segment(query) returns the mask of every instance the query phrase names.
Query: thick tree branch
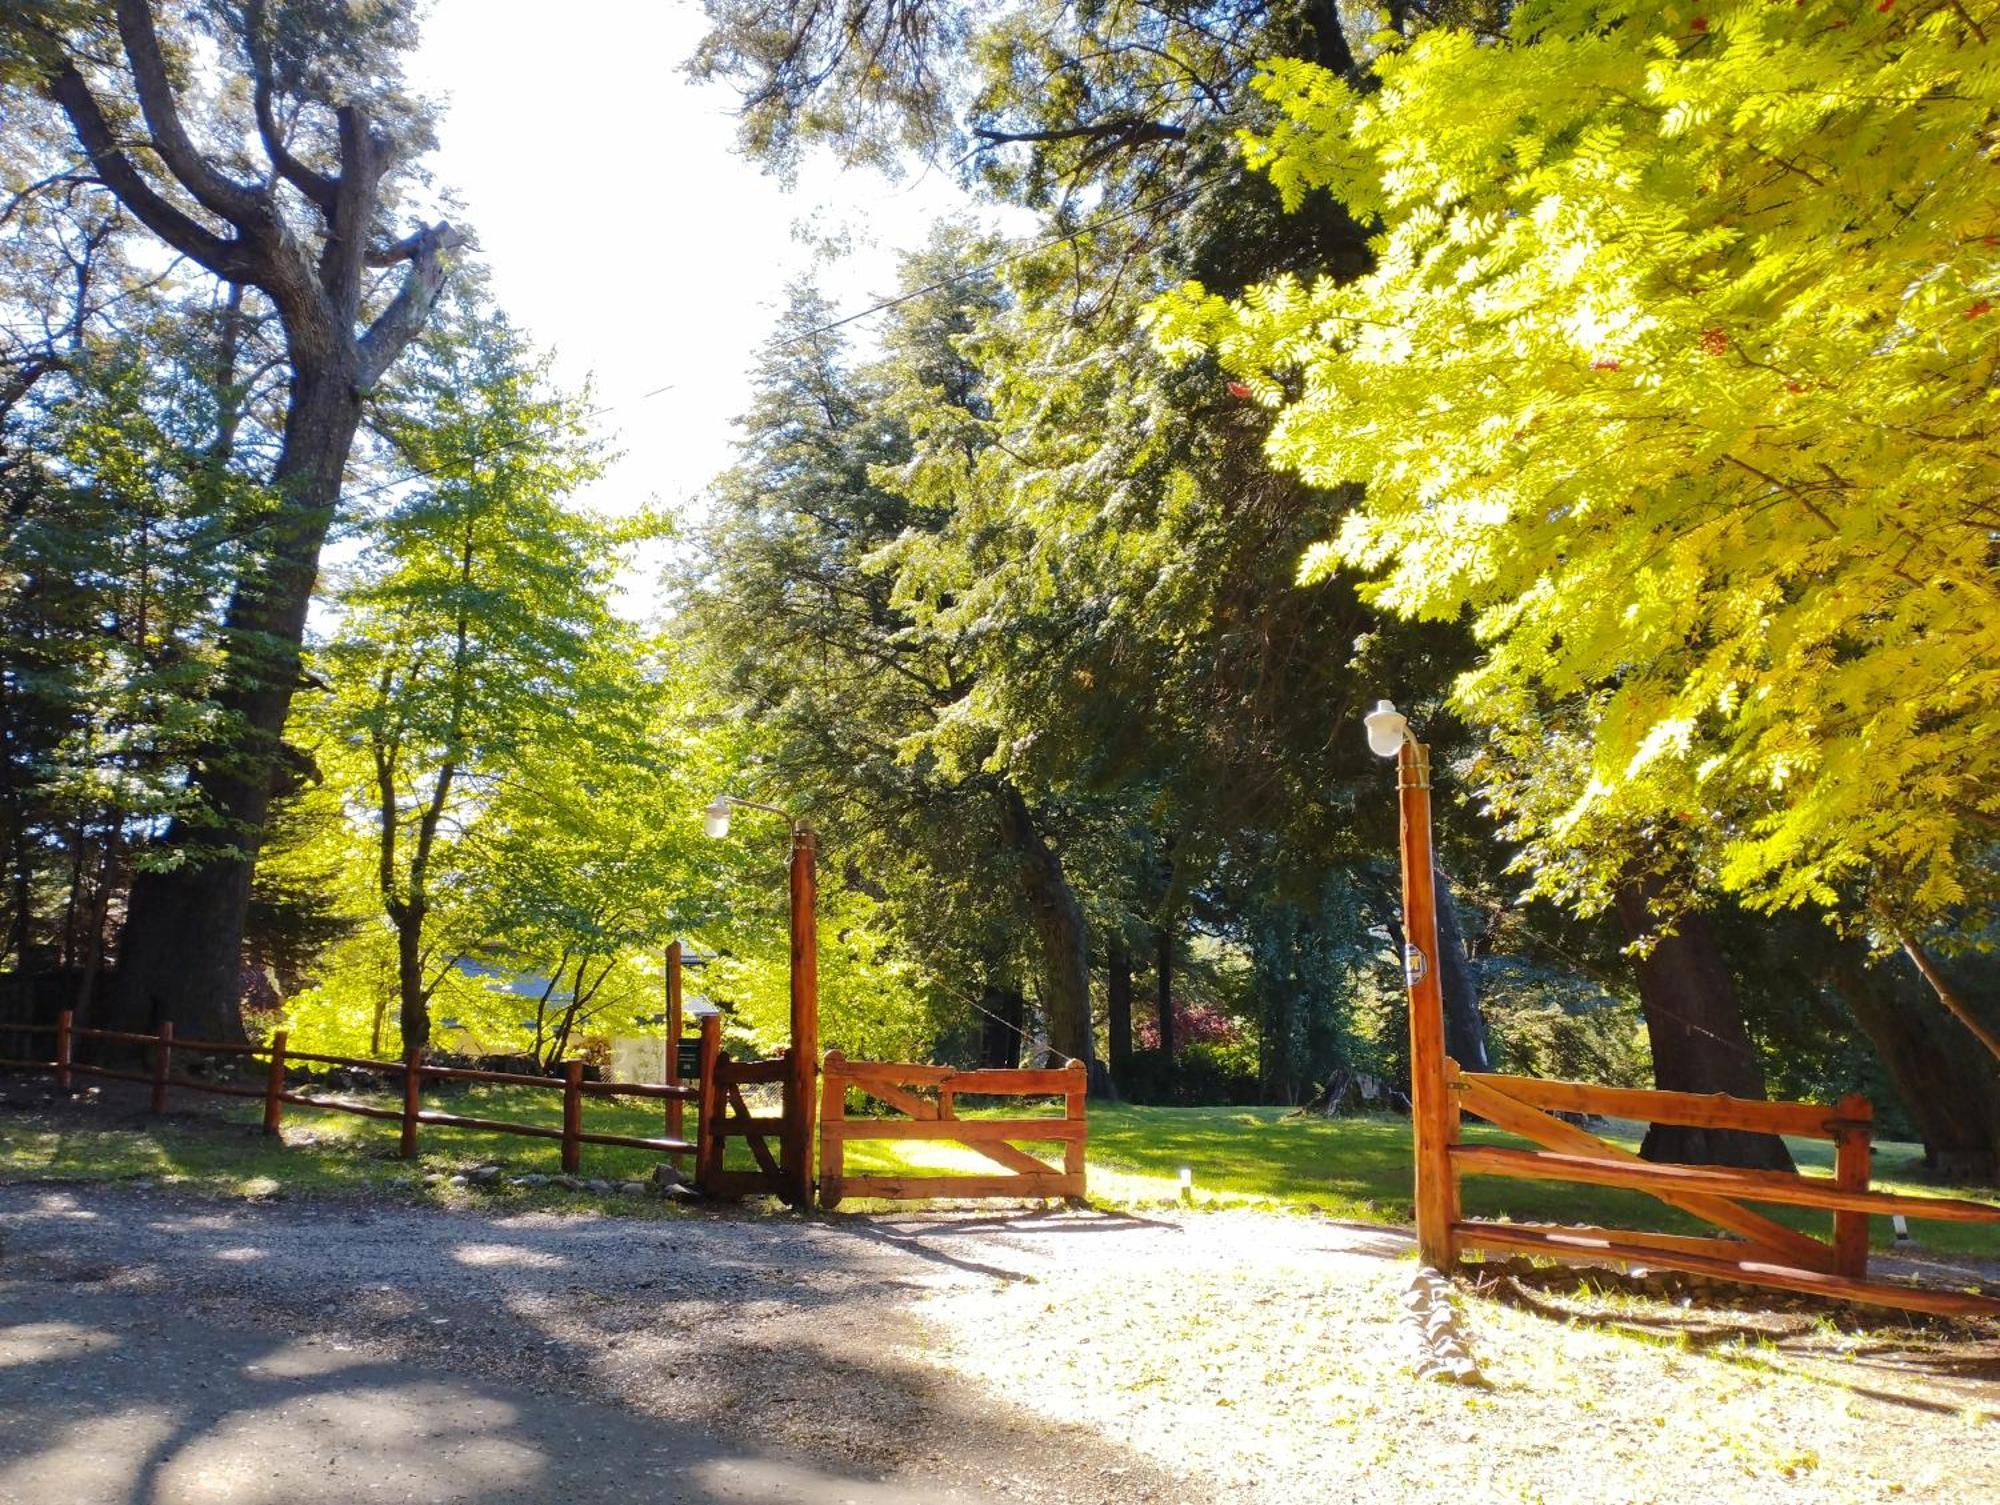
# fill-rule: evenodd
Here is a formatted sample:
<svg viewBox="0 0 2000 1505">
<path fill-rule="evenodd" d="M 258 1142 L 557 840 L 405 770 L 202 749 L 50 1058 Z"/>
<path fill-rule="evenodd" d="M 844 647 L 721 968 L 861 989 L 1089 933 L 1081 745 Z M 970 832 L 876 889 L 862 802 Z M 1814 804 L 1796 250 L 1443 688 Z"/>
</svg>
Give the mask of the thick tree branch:
<svg viewBox="0 0 2000 1505">
<path fill-rule="evenodd" d="M 408 272 L 394 299 L 377 318 L 360 341 L 359 385 L 365 390 L 371 388 L 423 326 L 441 288 L 445 271 L 443 254 L 464 244 L 466 238 L 446 221 L 420 232 L 425 243 L 412 253 Z"/>
<path fill-rule="evenodd" d="M 985 142 L 995 145 L 1021 143 L 1055 143 L 1076 140 L 1084 140 L 1111 143 L 1119 147 L 1129 147 L 1160 141 L 1185 139 L 1188 131 L 1182 126 L 1130 117 L 1120 117 L 1107 121 L 1034 131 L 1010 132 L 975 127 L 972 134 Z"/>
<path fill-rule="evenodd" d="M 149 229 L 169 245 L 220 278 L 238 282 L 254 280 L 261 261 L 242 239 L 221 237 L 195 220 L 163 196 L 120 148 L 100 104 L 73 63 L 66 62 L 47 80 L 46 93 L 64 111 L 104 185 Z"/>
<path fill-rule="evenodd" d="M 321 287 L 350 326 L 359 310 L 370 220 L 377 202 L 377 188 L 390 159 L 391 144 L 374 130 L 363 108 L 349 104 L 337 112 L 341 165 L 320 266 Z"/>
<path fill-rule="evenodd" d="M 172 175 L 207 209 L 222 217 L 246 235 L 257 232 L 270 222 L 271 205 L 260 190 L 227 177 L 203 156 L 187 134 L 176 105 L 148 0 L 117 0 L 116 13 L 118 30 L 133 74 L 140 109 L 152 139 L 152 145 Z"/>
<path fill-rule="evenodd" d="M 2000 1035 L 1988 1026 L 1942 974 L 1925 947 L 1908 935 L 1899 933 L 1897 937 L 1901 947 L 1944 1006 L 1979 1042 L 1995 1061 L 2000 1061 Z"/>
<path fill-rule="evenodd" d="M 253 39 L 251 50 L 255 72 L 253 108 L 260 137 L 267 155 L 278 173 L 302 193 L 330 220 L 335 212 L 336 183 L 334 179 L 312 169 L 292 154 L 278 125 L 274 110 L 274 98 L 266 49 Z"/>
</svg>

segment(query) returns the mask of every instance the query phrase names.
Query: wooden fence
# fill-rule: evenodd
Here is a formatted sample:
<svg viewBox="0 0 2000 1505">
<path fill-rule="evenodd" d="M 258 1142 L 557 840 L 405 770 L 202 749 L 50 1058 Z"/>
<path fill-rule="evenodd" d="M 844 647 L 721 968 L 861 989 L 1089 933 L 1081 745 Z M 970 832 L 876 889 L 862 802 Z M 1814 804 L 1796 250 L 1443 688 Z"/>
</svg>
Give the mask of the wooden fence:
<svg viewBox="0 0 2000 1505">
<path fill-rule="evenodd" d="M 1568 1261 L 1657 1266 L 1854 1301 L 1948 1316 L 2000 1316 L 2000 1298 L 1966 1292 L 1921 1288 L 1868 1280 L 1868 1216 L 1894 1214 L 1951 1221 L 2000 1222 L 2000 1207 L 1961 1199 L 1888 1193 L 1869 1189 L 1873 1109 L 1865 1098 L 1850 1096 L 1831 1106 L 1636 1089 L 1465 1072 L 1446 1060 L 1450 1115 L 1446 1197 L 1454 1248 L 1529 1253 Z M 1460 1213 L 1459 1178 L 1465 1175 L 1519 1177 L 1640 1190 L 1725 1230 L 1732 1237 L 1697 1237 L 1628 1230 L 1465 1220 Z M 1819 1139 L 1836 1145 L 1833 1177 L 1652 1162 L 1554 1115 L 1561 1112 Z M 1824 1209 L 1832 1213 L 1831 1240 L 1822 1242 L 1746 1207 L 1745 1202 Z M 1462 1111 L 1543 1147 L 1540 1151 L 1462 1143 L 1457 1132 Z"/>
<path fill-rule="evenodd" d="M 68 1091 L 75 1077 L 92 1077 L 148 1085 L 152 1112 L 166 1112 L 171 1092 L 186 1091 L 262 1100 L 264 1132 L 278 1134 L 286 1104 L 400 1122 L 400 1155 L 415 1157 L 421 1127 L 466 1129 L 560 1141 L 562 1170 L 576 1173 L 584 1144 L 634 1148 L 671 1156 L 695 1154 L 698 1166 L 707 1162 L 706 1145 L 673 1135 L 637 1136 L 587 1131 L 583 1126 L 583 1104 L 586 1098 L 632 1098 L 662 1100 L 670 1110 L 683 1103 L 715 1101 L 717 1077 L 732 1067 L 720 1049 L 720 1018 L 712 1015 L 702 1020 L 702 1077 L 698 1084 L 585 1082 L 581 1062 L 568 1062 L 560 1077 L 430 1065 L 416 1049 L 397 1062 L 291 1050 L 284 1030 L 262 1045 L 175 1038 L 171 1024 L 162 1023 L 156 1035 L 75 1027 L 66 1011 L 53 1026 L 21 1026 L 25 1033 L 53 1036 L 51 1059 L 3 1058 L 0 1067 L 51 1071 L 59 1091 Z M 561 1128 L 438 1111 L 420 1105 L 424 1084 L 443 1081 L 479 1082 L 561 1094 Z M 400 1083 L 402 1100 L 398 1108 L 288 1089 L 285 1074 L 293 1064 L 325 1065 L 369 1072 Z M 175 1059 L 192 1055 L 262 1059 L 265 1074 L 261 1085 L 202 1080 L 174 1073 Z M 76 1059 L 79 1042 L 135 1048 L 149 1064 L 145 1071 L 119 1068 Z M 720 1168 L 719 1146 L 711 1159 Z"/>
<path fill-rule="evenodd" d="M 1087 1069 L 1078 1061 L 1056 1069 L 962 1071 L 944 1067 L 849 1061 L 837 1050 L 824 1058 L 820 1123 L 820 1202 L 831 1210 L 846 1196 L 889 1199 L 1034 1197 L 1079 1199 L 1085 1195 Z M 858 1140 L 947 1141 L 972 1149 L 1006 1171 L 997 1175 L 846 1175 L 845 1145 Z M 1065 1116 L 1003 1120 L 957 1118 L 956 1099 L 960 1096 L 1063 1096 Z M 894 1119 L 847 1119 L 846 1091 L 850 1086 L 907 1116 Z M 1063 1145 L 1063 1165 L 1057 1168 L 1017 1147 L 1019 1142 L 1054 1142 Z"/>
</svg>

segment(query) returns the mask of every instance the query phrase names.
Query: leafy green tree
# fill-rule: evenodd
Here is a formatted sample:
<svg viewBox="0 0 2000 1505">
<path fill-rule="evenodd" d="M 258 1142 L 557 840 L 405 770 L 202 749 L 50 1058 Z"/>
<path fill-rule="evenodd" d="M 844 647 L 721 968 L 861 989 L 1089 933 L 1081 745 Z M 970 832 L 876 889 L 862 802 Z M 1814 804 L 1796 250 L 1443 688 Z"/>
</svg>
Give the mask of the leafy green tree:
<svg viewBox="0 0 2000 1505">
<path fill-rule="evenodd" d="M 1927 959 L 1922 933 L 1967 917 L 1972 941 L 1992 908 L 2000 771 L 1990 725 L 2000 654 L 1990 551 L 1994 481 L 1984 374 L 1994 273 L 1992 199 L 1978 159 L 1964 150 L 1994 108 L 1993 35 L 1964 10 L 1726 3 L 1695 10 L 1553 1 L 1515 9 L 1498 37 L 1435 29 L 1375 60 L 1373 93 L 1303 61 L 1274 62 L 1261 86 L 1284 116 L 1251 150 L 1292 201 L 1319 187 L 1382 227 L 1375 269 L 1351 281 L 1275 279 L 1232 303 L 1192 287 L 1162 308 L 1161 336 L 1178 350 L 1209 350 L 1278 412 L 1269 453 L 1321 484 L 1366 483 L 1366 499 L 1306 561 L 1308 580 L 1344 565 L 1373 573 L 1368 599 L 1405 618 L 1475 617 L 1486 657 L 1456 685 L 1455 703 L 1497 740 L 1482 780 L 1544 891 L 1592 908 L 1633 890 L 1670 913 L 1708 875 L 1761 909 L 1825 908 Z M 1939 976 L 1939 996 L 1997 1052 L 2000 1038 Z M 1662 848 L 1686 853 L 1685 880 L 1644 860 Z"/>
<path fill-rule="evenodd" d="M 253 865 L 272 797 L 288 780 L 280 737 L 299 677 L 299 656 L 320 559 L 366 402 L 425 323 L 460 235 L 445 223 L 400 227 L 431 133 L 426 109 L 402 89 L 396 62 L 416 36 L 408 7 L 329 5 L 312 0 L 208 0 L 170 8 L 138 0 L 99 5 L 44 3 L 9 7 L 0 18 L 0 66 L 8 111 L 57 119 L 90 172 L 65 164 L 54 173 L 118 208 L 188 268 L 254 295 L 258 318 L 267 312 L 281 351 L 282 392 L 273 399 L 274 459 L 239 451 L 234 463 L 266 486 L 263 506 L 237 555 L 223 616 L 214 697 L 221 714 L 189 765 L 199 807 L 169 823 L 133 885 L 120 945 L 117 1023 L 170 1019 L 192 1034 L 235 1038 L 239 954 Z"/>
<path fill-rule="evenodd" d="M 353 805 L 370 811 L 380 903 L 396 935 L 400 1030 L 405 1049 L 430 1041 L 430 997 L 463 953 L 441 946 L 430 920 L 439 899 L 464 906 L 465 846 L 497 807 L 496 791 L 533 762 L 546 776 L 539 795 L 548 796 L 561 750 L 577 750 L 612 710 L 620 686 L 600 666 L 621 635 L 605 604 L 619 559 L 620 530 L 573 508 L 569 494 L 599 470 L 577 401 L 550 390 L 545 372 L 505 323 L 474 312 L 457 337 L 431 348 L 388 426 L 398 450 L 425 482 L 380 522 L 376 541 L 341 597 L 341 629 L 320 656 L 330 693 L 307 714 L 329 746 L 330 770 Z M 463 921 L 449 929 L 462 943 L 468 927 Z"/>
</svg>

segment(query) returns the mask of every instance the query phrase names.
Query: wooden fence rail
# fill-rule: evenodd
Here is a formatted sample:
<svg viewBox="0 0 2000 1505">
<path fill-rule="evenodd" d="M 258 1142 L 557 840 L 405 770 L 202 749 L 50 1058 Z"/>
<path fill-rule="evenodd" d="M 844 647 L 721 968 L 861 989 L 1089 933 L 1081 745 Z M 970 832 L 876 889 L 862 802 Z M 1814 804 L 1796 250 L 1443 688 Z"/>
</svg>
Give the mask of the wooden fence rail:
<svg viewBox="0 0 2000 1505">
<path fill-rule="evenodd" d="M 849 1061 L 837 1050 L 824 1057 L 820 1123 L 820 1205 L 832 1209 L 846 1196 L 892 1199 L 1031 1197 L 1082 1198 L 1085 1194 L 1087 1069 L 1079 1062 L 1048 1070 L 956 1070 L 952 1068 Z M 949 1141 L 974 1150 L 1007 1172 L 999 1175 L 849 1176 L 845 1168 L 845 1146 L 857 1140 Z M 959 1119 L 955 1103 L 959 1096 L 1062 1096 L 1065 1110 L 1062 1118 Z M 846 1093 L 849 1086 L 907 1115 L 900 1119 L 847 1119 Z M 1059 1143 L 1064 1153 L 1060 1170 L 1017 1146 L 1021 1143 Z"/>
<path fill-rule="evenodd" d="M 1732 1233 L 1732 1238 L 1670 1235 L 1644 1231 L 1499 1223 L 1452 1217 L 1449 1233 L 1454 1248 L 1533 1253 L 1562 1260 L 1653 1265 L 1896 1308 L 1953 1316 L 2000 1316 L 2000 1298 L 1971 1292 L 1920 1288 L 1867 1279 L 1868 1216 L 1894 1214 L 1947 1221 L 2000 1223 L 2000 1206 L 1955 1198 L 1888 1193 L 1869 1188 L 1873 1106 L 1853 1095 L 1832 1106 L 1610 1087 L 1465 1072 L 1447 1059 L 1445 1073 L 1451 1107 L 1448 1158 L 1451 1209 L 1459 1206 L 1457 1182 L 1462 1175 L 1529 1178 L 1641 1191 Z M 1834 1176 L 1652 1162 L 1554 1115 L 1562 1112 L 1823 1139 L 1837 1146 Z M 1747 1202 L 1821 1209 L 1832 1212 L 1832 1240 L 1824 1243 L 1741 1205 Z M 1458 1118 L 1465 1111 L 1543 1148 L 1531 1150 L 1459 1142 Z"/>
<path fill-rule="evenodd" d="M 23 1026 L 23 1032 L 54 1035 L 50 1059 L 0 1059 L 0 1067 L 51 1072 L 58 1091 L 69 1091 L 76 1076 L 146 1084 L 152 1113 L 166 1113 L 172 1092 L 194 1092 L 262 1100 L 264 1132 L 279 1134 L 286 1104 L 398 1122 L 401 1157 L 415 1157 L 420 1127 L 455 1128 L 560 1141 L 563 1171 L 574 1174 L 580 1165 L 580 1146 L 588 1144 L 648 1150 L 666 1156 L 698 1155 L 699 1145 L 677 1136 L 635 1136 L 588 1131 L 583 1126 L 583 1099 L 618 1097 L 698 1103 L 717 1096 L 716 1079 L 732 1065 L 720 1054 L 719 1019 L 704 1019 L 704 1070 L 698 1084 L 584 1082 L 582 1062 L 568 1062 L 561 1077 L 431 1065 L 414 1049 L 399 1062 L 290 1050 L 287 1031 L 277 1031 L 265 1045 L 176 1038 L 170 1023 L 163 1023 L 156 1034 L 78 1028 L 66 1010 L 53 1026 Z M 422 1086 L 435 1081 L 469 1081 L 560 1094 L 563 1120 L 560 1128 L 439 1111 L 422 1107 Z M 397 1108 L 292 1090 L 286 1083 L 287 1067 L 299 1063 L 324 1064 L 368 1072 L 397 1083 L 402 1101 Z M 174 1072 L 176 1058 L 191 1055 L 263 1058 L 265 1068 L 261 1085 L 203 1080 Z M 146 1054 L 147 1070 L 134 1070 L 75 1059 L 78 1042 L 135 1047 Z"/>
</svg>

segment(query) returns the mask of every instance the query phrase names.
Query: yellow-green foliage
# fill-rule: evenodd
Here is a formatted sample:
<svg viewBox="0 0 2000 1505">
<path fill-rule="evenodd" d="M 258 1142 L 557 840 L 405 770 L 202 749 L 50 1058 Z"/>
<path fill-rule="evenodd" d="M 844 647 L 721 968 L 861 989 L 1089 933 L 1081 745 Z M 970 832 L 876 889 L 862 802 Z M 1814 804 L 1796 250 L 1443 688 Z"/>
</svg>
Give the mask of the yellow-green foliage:
<svg viewBox="0 0 2000 1505">
<path fill-rule="evenodd" d="M 1293 203 L 1322 187 L 1380 226 L 1373 272 L 1344 286 L 1277 280 L 1231 304 L 1189 286 L 1156 311 L 1169 348 L 1213 351 L 1278 411 L 1269 453 L 1317 483 L 1366 482 L 1366 501 L 1302 565 L 1308 582 L 1344 564 L 1373 574 L 1372 600 L 1412 618 L 1473 614 L 1487 654 L 1456 690 L 1462 710 L 1501 735 L 1488 791 L 1551 865 L 1547 887 L 1601 903 L 1606 876 L 1589 862 L 1599 838 L 1670 822 L 1701 835 L 1722 882 L 1765 907 L 1869 900 L 1915 920 L 1963 903 L 2000 809 L 2000 608 L 1992 543 L 2000 523 L 2000 248 L 2000 5 L 1839 0 L 1674 4 L 1547 0 L 1520 6 L 1501 39 L 1446 28 L 1385 45 L 1369 95 L 1302 61 L 1273 63 L 1261 84 L 1282 120 L 1247 149 Z"/>
</svg>

